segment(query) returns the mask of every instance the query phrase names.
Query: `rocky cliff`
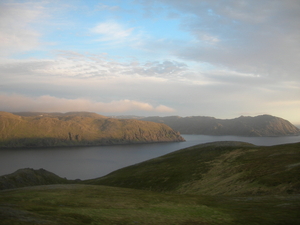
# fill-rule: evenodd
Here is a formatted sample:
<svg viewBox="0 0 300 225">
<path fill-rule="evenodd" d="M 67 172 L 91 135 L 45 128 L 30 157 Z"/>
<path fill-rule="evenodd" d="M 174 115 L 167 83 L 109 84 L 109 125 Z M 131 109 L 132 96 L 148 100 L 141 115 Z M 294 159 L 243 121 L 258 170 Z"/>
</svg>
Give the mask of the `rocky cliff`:
<svg viewBox="0 0 300 225">
<path fill-rule="evenodd" d="M 0 147 L 34 147 L 57 146 L 72 146 L 95 145 L 105 145 L 118 144 L 137 143 L 160 142 L 185 141 L 180 134 L 164 124 L 145 121 L 121 119 L 113 119 L 93 113 L 77 113 L 55 114 L 28 114 L 25 116 L 16 115 L 5 112 L 0 112 Z"/>
</svg>

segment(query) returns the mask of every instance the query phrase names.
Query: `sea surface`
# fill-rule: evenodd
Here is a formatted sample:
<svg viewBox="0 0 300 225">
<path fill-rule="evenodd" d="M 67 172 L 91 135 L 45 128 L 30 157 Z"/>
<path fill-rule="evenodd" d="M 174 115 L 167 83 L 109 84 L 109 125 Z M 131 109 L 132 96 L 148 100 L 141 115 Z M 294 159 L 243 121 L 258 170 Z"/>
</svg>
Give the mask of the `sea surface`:
<svg viewBox="0 0 300 225">
<path fill-rule="evenodd" d="M 115 170 L 172 152 L 184 148 L 203 143 L 218 141 L 241 141 L 263 146 L 277 145 L 280 144 L 300 142 L 300 136 L 272 137 L 250 137 L 228 136 L 189 135 L 182 135 L 187 142 L 161 143 L 142 144 L 126 145 L 104 146 L 90 147 L 74 147 L 52 148 L 18 149 L 4 149 L 0 150 L 0 176 L 7 174 L 12 173 L 21 168 L 45 169 L 67 179 L 90 179 L 103 176 Z"/>
</svg>

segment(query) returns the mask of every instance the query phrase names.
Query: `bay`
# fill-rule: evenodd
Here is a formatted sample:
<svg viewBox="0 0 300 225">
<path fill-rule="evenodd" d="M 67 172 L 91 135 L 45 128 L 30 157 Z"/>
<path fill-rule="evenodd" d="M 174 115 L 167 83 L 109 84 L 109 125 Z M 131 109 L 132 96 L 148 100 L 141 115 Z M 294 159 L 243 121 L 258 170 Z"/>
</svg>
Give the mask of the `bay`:
<svg viewBox="0 0 300 225">
<path fill-rule="evenodd" d="M 218 141 L 241 141 L 264 146 L 276 145 L 280 144 L 300 142 L 300 136 L 270 137 L 250 137 L 228 136 L 189 135 L 182 135 L 186 140 L 186 142 L 162 143 L 141 144 L 127 145 L 102 146 L 88 147 L 75 147 L 53 148 L 16 149 L 4 149 L 0 150 L 0 176 L 7 174 L 12 173 L 21 168 L 31 168 L 38 169 L 42 168 L 68 179 L 90 179 L 103 176 L 115 170 L 153 158 L 181 149 L 203 143 Z"/>
</svg>

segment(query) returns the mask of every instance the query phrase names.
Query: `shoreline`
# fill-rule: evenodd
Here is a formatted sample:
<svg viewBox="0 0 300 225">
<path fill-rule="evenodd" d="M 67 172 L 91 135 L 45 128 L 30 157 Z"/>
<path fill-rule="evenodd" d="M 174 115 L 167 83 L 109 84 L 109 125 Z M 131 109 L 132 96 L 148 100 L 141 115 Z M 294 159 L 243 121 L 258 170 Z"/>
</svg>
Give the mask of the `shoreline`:
<svg viewBox="0 0 300 225">
<path fill-rule="evenodd" d="M 46 149 L 51 148 L 60 148 L 81 147 L 90 147 L 111 146 L 128 145 L 132 145 L 143 144 L 141 145 L 147 144 L 166 143 L 187 142 L 186 141 L 186 140 L 181 141 L 177 140 L 178 141 L 162 141 L 144 142 L 129 142 L 119 143 L 103 144 L 79 145 L 64 145 L 46 146 L 27 146 L 21 147 L 23 146 L 11 147 L 6 147 L 8 146 L 2 147 L 0 145 L 0 152 L 1 150 L 16 149 L 33 149 L 42 148 Z"/>
</svg>

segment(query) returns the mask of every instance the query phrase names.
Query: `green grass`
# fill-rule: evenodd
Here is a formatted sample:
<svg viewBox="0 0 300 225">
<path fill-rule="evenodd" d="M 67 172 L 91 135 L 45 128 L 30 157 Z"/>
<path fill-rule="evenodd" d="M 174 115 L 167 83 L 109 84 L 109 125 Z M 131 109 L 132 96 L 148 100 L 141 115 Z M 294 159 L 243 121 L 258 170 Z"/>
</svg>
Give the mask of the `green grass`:
<svg viewBox="0 0 300 225">
<path fill-rule="evenodd" d="M 54 186 L 35 188 L 25 190 L 9 191 L 0 193 L 1 198 L 0 202 L 1 206 L 9 203 L 10 207 L 32 213 L 32 217 L 42 220 L 49 220 L 58 224 L 188 224 L 188 221 L 194 221 L 194 224 L 210 224 L 211 222 L 220 224 L 224 221 L 230 222 L 230 215 L 224 213 L 219 210 L 199 204 L 197 200 L 189 196 L 185 197 L 177 195 L 167 195 L 151 192 L 128 189 L 99 186 L 73 185 L 65 186 L 61 185 L 56 187 Z M 5 224 L 9 224 L 13 220 L 17 221 L 18 217 Z"/>
<path fill-rule="evenodd" d="M 299 224 L 300 220 L 298 213 L 300 209 L 299 200 L 300 196 L 289 196 L 241 197 L 232 197 L 166 194 L 148 191 L 92 185 L 60 185 L 40 186 L 28 188 L 3 191 L 0 192 L 0 214 L 1 224 L 5 225 L 16 224 L 66 224 L 70 225 L 89 224 L 115 224 L 124 225 L 135 224 L 148 225 L 152 224 L 159 225 L 177 224 L 179 225 L 240 224 L 276 224 Z"/>
<path fill-rule="evenodd" d="M 300 143 L 266 147 L 261 147 L 239 142 L 218 142 L 209 144 L 200 145 L 181 150 L 153 159 L 115 171 L 101 178 L 85 181 L 88 184 L 96 184 L 150 190 L 165 192 L 214 195 L 259 195 L 288 194 L 300 194 Z"/>
</svg>

